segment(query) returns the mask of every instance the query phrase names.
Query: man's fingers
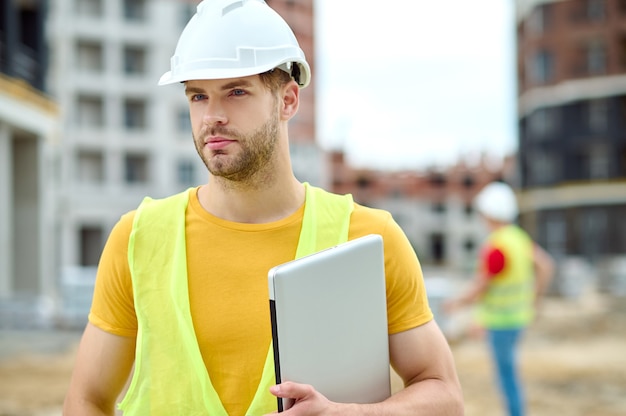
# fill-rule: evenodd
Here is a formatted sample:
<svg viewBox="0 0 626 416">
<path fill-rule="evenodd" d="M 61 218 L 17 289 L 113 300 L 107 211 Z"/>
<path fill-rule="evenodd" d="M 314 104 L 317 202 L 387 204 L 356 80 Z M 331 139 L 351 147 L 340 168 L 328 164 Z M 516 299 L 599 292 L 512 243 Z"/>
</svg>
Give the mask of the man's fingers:
<svg viewBox="0 0 626 416">
<path fill-rule="evenodd" d="M 278 397 L 287 398 L 292 398 L 296 400 L 302 400 L 315 394 L 315 390 L 312 385 L 297 383 L 288 381 L 271 387 L 270 392 L 274 395 Z"/>
</svg>

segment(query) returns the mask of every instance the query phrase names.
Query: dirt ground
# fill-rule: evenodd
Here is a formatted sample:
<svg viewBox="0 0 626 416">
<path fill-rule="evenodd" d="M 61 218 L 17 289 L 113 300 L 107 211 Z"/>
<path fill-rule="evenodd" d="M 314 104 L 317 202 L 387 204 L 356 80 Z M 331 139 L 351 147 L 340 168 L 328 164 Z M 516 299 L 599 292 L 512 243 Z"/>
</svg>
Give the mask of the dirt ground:
<svg viewBox="0 0 626 416">
<path fill-rule="evenodd" d="M 526 332 L 521 351 L 521 365 L 530 416 L 626 416 L 626 299 L 590 294 L 578 299 L 547 298 L 540 319 Z M 79 334 L 74 332 L 63 333 L 0 332 L 0 416 L 52 416 L 61 414 L 61 406 L 69 379 Z M 458 333 L 450 340 L 464 391 L 467 416 L 503 416 L 492 374 L 492 369 L 484 342 L 480 335 L 471 331 Z"/>
<path fill-rule="evenodd" d="M 580 300 L 547 299 L 539 319 L 526 333 L 520 352 L 521 377 L 524 383 L 529 416 L 626 416 L 626 298 L 589 295 Z M 493 380 L 491 364 L 485 342 L 480 338 L 468 337 L 452 342 L 453 349 L 466 403 L 466 416 L 489 416 L 503 415 L 499 394 Z"/>
</svg>

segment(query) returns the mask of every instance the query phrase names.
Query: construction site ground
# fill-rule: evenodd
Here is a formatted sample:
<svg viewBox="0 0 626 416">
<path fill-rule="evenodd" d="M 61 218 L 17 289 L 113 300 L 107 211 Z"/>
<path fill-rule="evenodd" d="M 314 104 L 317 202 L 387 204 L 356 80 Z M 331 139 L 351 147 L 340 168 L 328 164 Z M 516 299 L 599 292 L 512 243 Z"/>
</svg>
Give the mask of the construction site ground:
<svg viewBox="0 0 626 416">
<path fill-rule="evenodd" d="M 589 293 L 576 298 L 549 297 L 545 300 L 541 315 L 525 335 L 521 346 L 520 363 L 530 416 L 626 416 L 626 298 Z M 80 333 L 76 331 L 4 331 L 0 332 L 0 416 L 46 416 L 59 415 L 68 384 Z M 468 325 L 449 338 L 464 391 L 467 416 L 499 416 L 503 414 L 487 348 L 480 332 Z M 392 378 L 393 389 L 399 388 L 398 379 Z"/>
</svg>

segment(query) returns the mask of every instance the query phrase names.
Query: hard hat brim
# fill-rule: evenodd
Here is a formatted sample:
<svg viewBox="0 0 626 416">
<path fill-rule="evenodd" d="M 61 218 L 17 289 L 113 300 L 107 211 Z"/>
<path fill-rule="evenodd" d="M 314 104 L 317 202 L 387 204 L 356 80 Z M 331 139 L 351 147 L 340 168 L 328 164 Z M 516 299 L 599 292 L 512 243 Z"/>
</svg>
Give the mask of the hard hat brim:
<svg viewBox="0 0 626 416">
<path fill-rule="evenodd" d="M 201 80 L 226 79 L 250 76 L 257 75 L 271 70 L 277 67 L 273 65 L 268 67 L 242 68 L 238 70 L 229 68 L 221 69 L 200 69 L 193 71 L 187 71 L 183 74 L 178 75 L 174 75 L 172 71 L 168 71 L 163 74 L 158 81 L 158 85 L 161 86 L 184 82 L 192 80 Z M 299 85 L 301 89 L 308 86 L 311 78 L 309 65 L 305 62 L 296 62 L 300 67 L 300 81 Z"/>
</svg>

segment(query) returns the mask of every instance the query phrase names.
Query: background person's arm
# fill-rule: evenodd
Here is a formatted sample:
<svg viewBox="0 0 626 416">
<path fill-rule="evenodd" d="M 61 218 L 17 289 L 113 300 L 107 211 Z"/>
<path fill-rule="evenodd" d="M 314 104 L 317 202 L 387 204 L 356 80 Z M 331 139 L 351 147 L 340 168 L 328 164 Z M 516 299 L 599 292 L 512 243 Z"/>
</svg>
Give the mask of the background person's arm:
<svg viewBox="0 0 626 416">
<path fill-rule="evenodd" d="M 555 263 L 551 255 L 537 244 L 534 245 L 533 260 L 535 275 L 535 281 L 536 291 L 535 295 L 536 305 L 547 290 L 555 273 Z"/>
<path fill-rule="evenodd" d="M 69 388 L 64 402 L 63 415 L 68 416 L 114 415 L 117 398 L 124 387 L 133 366 L 135 350 L 135 337 L 124 337 L 108 333 L 89 323 L 86 327 L 80 343 Z"/>
</svg>

